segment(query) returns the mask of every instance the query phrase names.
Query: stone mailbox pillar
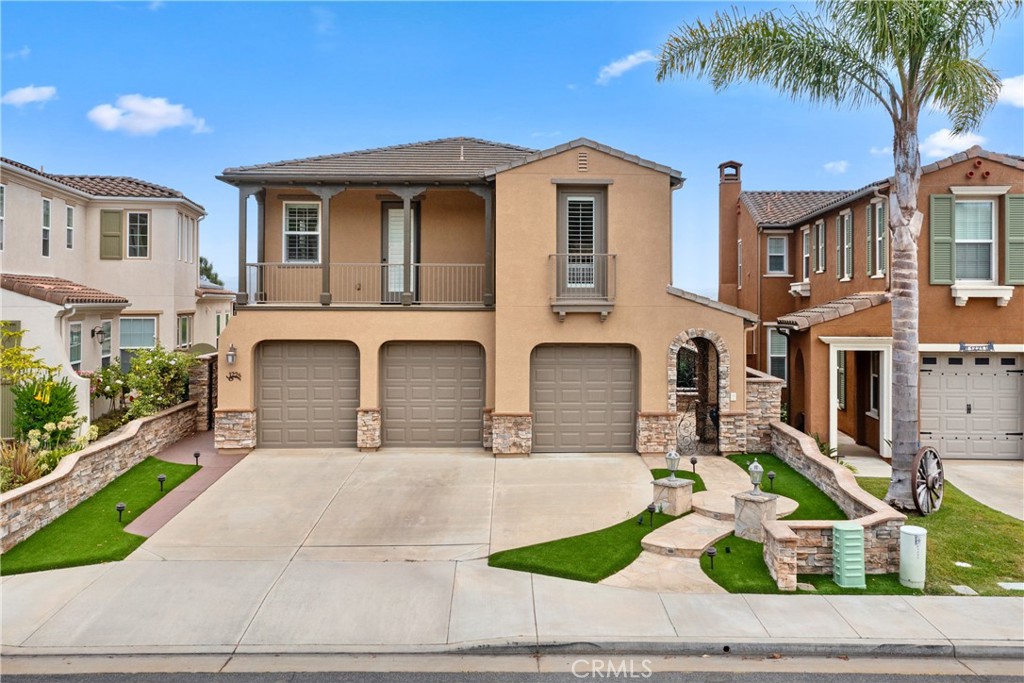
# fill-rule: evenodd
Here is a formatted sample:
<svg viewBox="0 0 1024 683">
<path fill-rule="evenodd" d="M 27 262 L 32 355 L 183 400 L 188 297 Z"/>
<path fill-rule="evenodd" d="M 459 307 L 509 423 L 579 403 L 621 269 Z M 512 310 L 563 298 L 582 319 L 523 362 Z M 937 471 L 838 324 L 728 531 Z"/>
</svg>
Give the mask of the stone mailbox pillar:
<svg viewBox="0 0 1024 683">
<path fill-rule="evenodd" d="M 764 540 L 763 522 L 768 521 L 775 521 L 777 517 L 776 505 L 778 496 L 772 494 L 743 492 L 733 495 L 735 502 L 735 536 L 763 544 Z"/>
<path fill-rule="evenodd" d="M 686 479 L 673 479 L 663 478 L 653 481 L 653 501 L 656 506 L 660 505 L 664 513 L 675 516 L 681 515 L 691 511 L 692 507 L 692 491 L 693 481 Z"/>
</svg>

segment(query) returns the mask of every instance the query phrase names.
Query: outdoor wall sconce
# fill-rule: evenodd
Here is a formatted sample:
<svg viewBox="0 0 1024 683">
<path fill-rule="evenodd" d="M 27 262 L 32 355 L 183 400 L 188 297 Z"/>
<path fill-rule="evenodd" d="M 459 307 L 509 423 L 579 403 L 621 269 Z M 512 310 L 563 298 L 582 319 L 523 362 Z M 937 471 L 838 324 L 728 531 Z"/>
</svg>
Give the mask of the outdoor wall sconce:
<svg viewBox="0 0 1024 683">
<path fill-rule="evenodd" d="M 101 326 L 95 326 L 91 331 L 91 337 L 98 340 L 96 341 L 101 345 L 104 343 L 107 337 L 107 333 L 103 329 Z"/>
<path fill-rule="evenodd" d="M 231 344 L 228 349 L 225 356 L 226 361 L 228 365 L 234 365 L 237 359 L 237 351 L 235 345 Z"/>
<path fill-rule="evenodd" d="M 676 473 L 680 460 L 680 455 L 673 450 L 669 450 L 665 457 L 667 467 L 671 473 L 668 478 L 671 482 L 676 480 Z"/>
<path fill-rule="evenodd" d="M 193 456 L 197 467 L 199 466 L 199 460 L 201 453 L 197 451 L 198 452 L 194 452 Z"/>
<path fill-rule="evenodd" d="M 227 374 L 227 380 L 230 381 L 241 380 L 241 374 L 236 371 L 232 371 Z"/>
<path fill-rule="evenodd" d="M 709 559 L 710 563 L 710 569 L 713 570 L 714 568 L 714 559 L 717 554 L 717 550 L 715 546 L 709 546 L 705 552 Z"/>
<path fill-rule="evenodd" d="M 696 465 L 699 459 L 695 456 L 691 456 L 690 461 L 692 468 L 694 474 L 696 470 Z"/>
<path fill-rule="evenodd" d="M 748 469 L 748 472 L 753 486 L 752 495 L 759 495 L 759 487 L 761 483 L 764 470 L 755 457 L 753 462 Z"/>
<path fill-rule="evenodd" d="M 126 504 L 123 502 L 118 502 L 115 507 L 118 514 L 118 518 L 119 524 L 122 520 L 122 516 L 123 512 L 126 508 Z"/>
<path fill-rule="evenodd" d="M 776 475 L 774 471 L 769 471 L 767 474 L 768 479 L 770 483 L 770 490 L 773 491 L 774 489 L 774 480 L 776 476 Z"/>
<path fill-rule="evenodd" d="M 159 474 L 157 478 L 157 479 L 159 483 L 161 493 L 162 492 L 164 491 L 164 484 L 166 480 L 166 475 L 162 474 Z"/>
</svg>

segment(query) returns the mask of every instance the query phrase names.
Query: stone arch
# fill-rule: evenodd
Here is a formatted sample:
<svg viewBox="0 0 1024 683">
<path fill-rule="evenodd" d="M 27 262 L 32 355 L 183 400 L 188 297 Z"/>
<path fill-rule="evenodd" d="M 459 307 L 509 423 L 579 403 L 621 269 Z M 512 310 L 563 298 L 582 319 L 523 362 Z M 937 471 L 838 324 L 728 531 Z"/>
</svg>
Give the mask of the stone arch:
<svg viewBox="0 0 1024 683">
<path fill-rule="evenodd" d="M 674 414 L 677 410 L 677 394 L 676 390 L 677 372 L 677 359 L 679 350 L 689 341 L 699 338 L 706 340 L 715 346 L 718 356 L 718 399 L 720 411 L 724 413 L 730 411 L 730 357 L 728 348 L 719 334 L 711 330 L 703 328 L 690 328 L 676 336 L 671 343 L 668 350 L 668 410 Z"/>
</svg>

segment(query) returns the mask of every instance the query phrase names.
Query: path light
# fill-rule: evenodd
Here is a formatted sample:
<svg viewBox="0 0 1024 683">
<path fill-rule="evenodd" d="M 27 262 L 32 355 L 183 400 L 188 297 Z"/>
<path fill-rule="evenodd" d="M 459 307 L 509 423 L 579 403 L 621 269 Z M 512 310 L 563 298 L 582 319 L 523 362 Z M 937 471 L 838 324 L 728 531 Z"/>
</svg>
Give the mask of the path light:
<svg viewBox="0 0 1024 683">
<path fill-rule="evenodd" d="M 670 472 L 668 479 L 672 481 L 676 480 L 675 472 L 678 468 L 681 456 L 673 450 L 669 450 L 665 457 L 667 466 Z"/>
<path fill-rule="evenodd" d="M 200 455 L 201 455 L 199 451 L 195 451 L 197 452 L 194 452 L 193 457 L 195 458 L 195 462 L 197 467 L 199 466 L 199 461 Z"/>
<path fill-rule="evenodd" d="M 775 472 L 773 471 L 769 471 L 768 473 L 767 471 L 767 476 L 770 483 L 770 490 L 773 491 L 774 489 L 774 480 L 776 476 Z"/>
<path fill-rule="evenodd" d="M 755 457 L 753 462 L 748 469 L 749 476 L 753 487 L 752 494 L 759 495 L 759 487 L 761 483 L 764 470 Z"/>
<path fill-rule="evenodd" d="M 118 502 L 116 505 L 116 509 L 118 513 L 119 524 L 122 520 L 122 513 L 126 508 L 126 504 L 123 502 Z"/>
<path fill-rule="evenodd" d="M 652 503 L 647 507 L 647 511 L 650 516 L 650 525 L 653 529 L 653 516 L 656 510 L 656 506 Z"/>
<path fill-rule="evenodd" d="M 713 571 L 714 567 L 714 559 L 717 554 L 717 549 L 713 546 L 711 546 L 706 549 L 705 553 L 709 557 L 710 563 L 710 567 Z"/>
<path fill-rule="evenodd" d="M 164 490 L 164 484 L 166 480 L 166 475 L 164 474 L 159 474 L 157 478 L 158 481 L 160 486 L 160 491 L 163 492 Z"/>
<path fill-rule="evenodd" d="M 690 461 L 690 463 L 692 467 L 693 472 L 695 473 L 696 467 L 697 461 L 698 463 L 698 458 L 695 456 L 691 456 Z"/>
</svg>

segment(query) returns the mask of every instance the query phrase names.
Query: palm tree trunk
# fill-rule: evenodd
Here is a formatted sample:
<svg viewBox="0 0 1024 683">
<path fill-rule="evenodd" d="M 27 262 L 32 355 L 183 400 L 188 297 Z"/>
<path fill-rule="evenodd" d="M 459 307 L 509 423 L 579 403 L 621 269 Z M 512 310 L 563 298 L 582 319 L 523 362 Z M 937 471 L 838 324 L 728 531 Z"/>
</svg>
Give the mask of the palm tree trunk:
<svg viewBox="0 0 1024 683">
<path fill-rule="evenodd" d="M 912 463 L 918 447 L 919 309 L 918 240 L 921 230 L 923 215 L 916 209 L 921 171 L 918 143 L 916 111 L 896 123 L 894 139 L 895 182 L 890 197 L 890 228 L 892 235 L 892 329 L 893 345 L 892 412 L 892 475 L 885 501 L 894 507 L 905 511 L 914 509 L 914 500 L 910 482 Z"/>
</svg>

